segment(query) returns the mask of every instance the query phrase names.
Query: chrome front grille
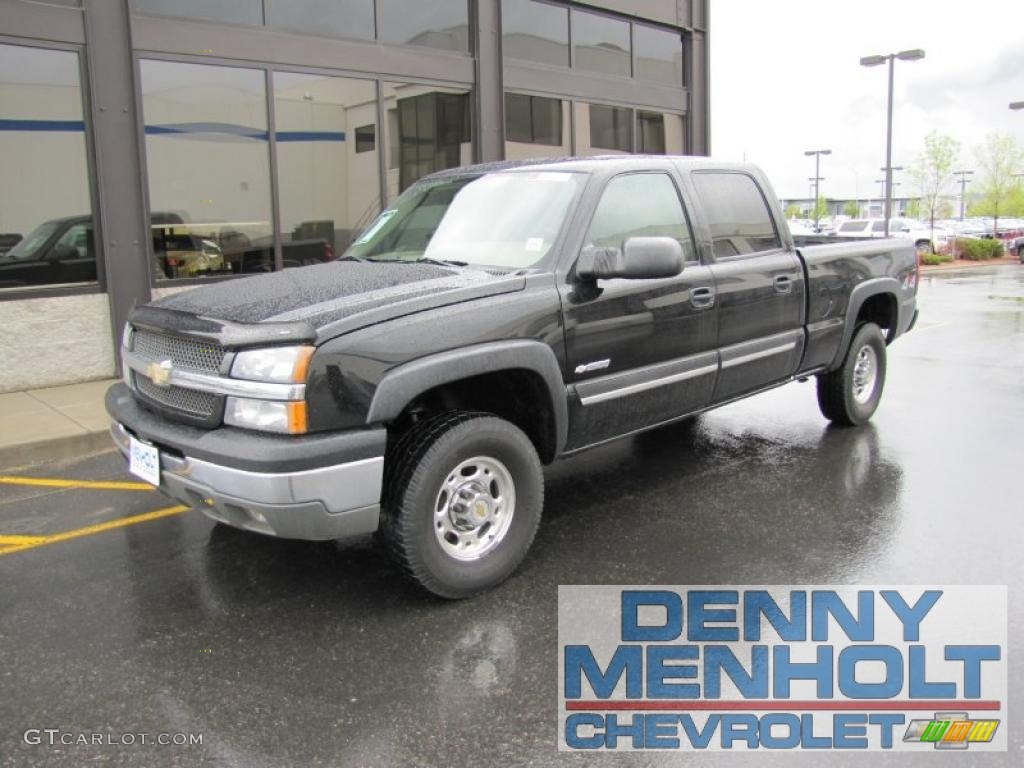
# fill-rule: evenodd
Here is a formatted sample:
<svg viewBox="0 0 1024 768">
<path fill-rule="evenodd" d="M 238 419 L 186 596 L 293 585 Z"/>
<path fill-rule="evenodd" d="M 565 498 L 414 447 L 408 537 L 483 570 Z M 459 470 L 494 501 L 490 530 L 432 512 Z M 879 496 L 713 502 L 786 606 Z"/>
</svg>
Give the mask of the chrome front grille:
<svg viewBox="0 0 1024 768">
<path fill-rule="evenodd" d="M 213 415 L 218 406 L 218 396 L 214 394 L 177 386 L 161 387 L 157 386 L 149 379 L 137 373 L 133 376 L 136 390 L 146 398 L 165 407 L 200 418 L 207 419 Z"/>
<path fill-rule="evenodd" d="M 227 352 L 215 343 L 145 330 L 137 329 L 131 335 L 131 352 L 142 364 L 159 363 L 170 360 L 173 370 L 218 375 Z M 132 377 L 135 391 L 144 400 L 167 411 L 171 415 L 176 414 L 202 420 L 214 427 L 213 417 L 217 416 L 222 404 L 222 398 L 216 394 L 176 385 L 158 386 L 143 372 L 137 370 Z"/>
<path fill-rule="evenodd" d="M 141 330 L 136 330 L 133 335 L 132 350 L 139 356 L 157 362 L 170 359 L 174 368 L 212 373 L 219 373 L 225 353 L 224 349 L 216 344 Z"/>
</svg>

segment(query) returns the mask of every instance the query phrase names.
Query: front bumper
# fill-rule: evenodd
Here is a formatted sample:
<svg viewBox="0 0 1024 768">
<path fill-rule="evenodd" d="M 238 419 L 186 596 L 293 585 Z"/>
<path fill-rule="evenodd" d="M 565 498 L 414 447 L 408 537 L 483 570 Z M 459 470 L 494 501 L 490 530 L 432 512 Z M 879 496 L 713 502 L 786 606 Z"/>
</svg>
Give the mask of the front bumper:
<svg viewBox="0 0 1024 768">
<path fill-rule="evenodd" d="M 378 528 L 386 435 L 384 430 L 363 430 L 331 435 L 296 438 L 265 436 L 231 428 L 208 431 L 169 422 L 140 407 L 124 384 L 115 384 L 107 394 L 106 406 L 114 421 L 110 429 L 116 446 L 128 457 L 131 435 L 154 445 L 160 450 L 161 492 L 228 525 L 279 537 L 310 540 L 334 539 L 373 532 Z"/>
</svg>

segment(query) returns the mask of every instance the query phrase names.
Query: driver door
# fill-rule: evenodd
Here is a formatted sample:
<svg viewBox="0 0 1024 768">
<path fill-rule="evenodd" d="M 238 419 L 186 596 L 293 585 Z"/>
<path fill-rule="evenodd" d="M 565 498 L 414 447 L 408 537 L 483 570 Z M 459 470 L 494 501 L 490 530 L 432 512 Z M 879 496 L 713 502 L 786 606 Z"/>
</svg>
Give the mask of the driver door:
<svg viewBox="0 0 1024 768">
<path fill-rule="evenodd" d="M 570 398 L 570 428 L 567 446 L 570 450 L 594 444 L 698 410 L 709 402 L 717 374 L 717 314 L 712 271 L 700 263 L 676 180 L 668 171 L 623 173 L 608 180 L 597 204 L 582 246 L 621 247 L 627 238 L 638 236 L 670 236 L 679 240 L 687 260 L 683 272 L 674 277 L 654 279 L 606 279 L 592 283 L 575 280 L 573 271 L 561 287 L 566 339 L 567 377 L 577 395 Z"/>
</svg>

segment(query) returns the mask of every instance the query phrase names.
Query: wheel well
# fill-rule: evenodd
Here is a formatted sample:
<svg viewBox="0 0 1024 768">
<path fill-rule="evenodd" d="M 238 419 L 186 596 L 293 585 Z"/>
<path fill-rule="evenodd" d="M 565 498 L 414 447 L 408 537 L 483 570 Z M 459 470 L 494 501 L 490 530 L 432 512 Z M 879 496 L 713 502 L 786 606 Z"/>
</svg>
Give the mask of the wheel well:
<svg viewBox="0 0 1024 768">
<path fill-rule="evenodd" d="M 891 341 L 897 330 L 897 302 L 895 296 L 889 293 L 879 293 L 867 298 L 860 307 L 857 316 L 856 325 L 868 322 L 876 323 L 885 332 L 887 341 Z"/>
<path fill-rule="evenodd" d="M 547 386 L 540 375 L 528 369 L 511 369 L 481 374 L 441 385 L 419 395 L 407 405 L 395 420 L 388 425 L 389 442 L 418 421 L 445 411 L 466 410 L 491 413 L 516 425 L 526 434 L 534 445 L 542 462 L 546 464 L 554 460 L 556 448 L 556 423 Z"/>
</svg>

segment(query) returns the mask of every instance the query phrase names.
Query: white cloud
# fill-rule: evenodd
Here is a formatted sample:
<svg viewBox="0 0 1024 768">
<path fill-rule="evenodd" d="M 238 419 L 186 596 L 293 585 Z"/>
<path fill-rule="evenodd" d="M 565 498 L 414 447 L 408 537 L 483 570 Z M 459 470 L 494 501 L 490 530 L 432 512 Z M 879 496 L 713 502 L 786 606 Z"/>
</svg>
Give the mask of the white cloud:
<svg viewBox="0 0 1024 768">
<path fill-rule="evenodd" d="M 806 197 L 815 162 L 802 154 L 807 149 L 830 148 L 834 154 L 822 159 L 822 193 L 829 197 L 877 197 L 884 163 L 887 67 L 861 68 L 860 57 L 922 47 L 927 58 L 911 62 L 895 62 L 893 165 L 910 165 L 927 133 L 934 129 L 953 136 L 962 144 L 962 167 L 975 168 L 973 149 L 990 131 L 1012 135 L 1024 146 L 1024 111 L 1009 111 L 1008 103 L 1024 99 L 1024 17 L 1019 2 L 976 0 L 969 4 L 947 0 L 864 0 L 853 4 L 810 0 L 710 0 L 712 155 L 721 159 L 757 162 L 769 174 L 780 197 Z M 910 180 L 897 172 L 897 194 L 910 191 Z"/>
</svg>

